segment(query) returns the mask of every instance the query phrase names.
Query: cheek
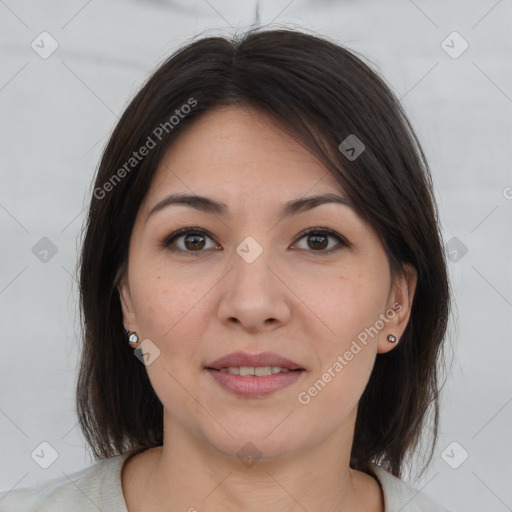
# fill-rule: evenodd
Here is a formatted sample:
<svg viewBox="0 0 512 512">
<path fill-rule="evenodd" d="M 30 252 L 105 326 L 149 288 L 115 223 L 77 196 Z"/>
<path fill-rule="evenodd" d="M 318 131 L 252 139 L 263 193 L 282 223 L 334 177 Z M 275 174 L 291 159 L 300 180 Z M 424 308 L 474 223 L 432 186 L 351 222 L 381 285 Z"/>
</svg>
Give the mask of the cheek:
<svg viewBox="0 0 512 512">
<path fill-rule="evenodd" d="M 141 326 L 142 336 L 149 339 L 158 347 L 160 354 L 146 369 L 152 385 L 159 399 L 168 410 L 191 411 L 195 403 L 184 390 L 194 388 L 195 371 L 190 371 L 197 367 L 198 371 L 201 365 L 199 346 L 201 326 L 201 316 L 206 314 L 203 308 L 207 305 L 198 300 L 204 295 L 200 289 L 170 280 L 168 276 L 158 273 L 152 275 L 147 274 L 134 283 L 134 304 L 138 320 Z"/>
<path fill-rule="evenodd" d="M 133 289 L 134 305 L 137 317 L 143 331 L 143 336 L 150 339 L 160 346 L 165 347 L 166 351 L 175 352 L 177 347 L 186 352 L 189 344 L 180 344 L 179 340 L 194 339 L 185 333 L 192 323 L 197 328 L 197 315 L 200 305 L 200 297 L 205 294 L 197 287 L 191 286 L 159 273 L 146 273 L 134 282 Z"/>
<path fill-rule="evenodd" d="M 334 274 L 318 277 L 314 281 L 308 280 L 303 282 L 302 296 L 307 297 L 306 302 L 324 325 L 323 329 L 326 335 L 326 339 L 332 341 L 326 346 L 338 349 L 342 349 L 348 343 L 366 329 L 374 326 L 376 322 L 384 311 L 389 291 L 390 280 L 385 270 L 377 268 L 372 272 L 369 264 L 362 270 L 359 265 L 347 265 L 346 268 L 341 268 Z"/>
<path fill-rule="evenodd" d="M 365 388 L 373 368 L 377 351 L 378 333 L 372 330 L 380 317 L 386 294 L 367 293 L 362 291 L 361 282 L 342 280 L 343 288 L 329 293 L 330 301 L 326 301 L 322 314 L 326 315 L 323 319 L 332 332 L 325 336 L 312 338 L 319 340 L 314 345 L 319 364 L 312 373 L 302 389 L 302 400 L 298 396 L 300 404 L 310 400 L 318 410 L 318 415 L 327 410 L 331 411 L 333 424 L 340 423 L 357 404 Z"/>
<path fill-rule="evenodd" d="M 326 335 L 313 337 L 321 341 L 314 343 L 320 365 L 309 381 L 311 395 L 318 396 L 317 404 L 332 405 L 334 401 L 343 409 L 353 407 L 362 393 L 371 373 L 375 360 L 381 315 L 384 311 L 390 282 L 386 267 L 374 266 L 375 271 L 370 272 L 370 264 L 365 269 L 354 266 L 348 267 L 324 284 L 317 282 L 316 292 L 310 296 L 324 325 L 322 330 Z"/>
</svg>

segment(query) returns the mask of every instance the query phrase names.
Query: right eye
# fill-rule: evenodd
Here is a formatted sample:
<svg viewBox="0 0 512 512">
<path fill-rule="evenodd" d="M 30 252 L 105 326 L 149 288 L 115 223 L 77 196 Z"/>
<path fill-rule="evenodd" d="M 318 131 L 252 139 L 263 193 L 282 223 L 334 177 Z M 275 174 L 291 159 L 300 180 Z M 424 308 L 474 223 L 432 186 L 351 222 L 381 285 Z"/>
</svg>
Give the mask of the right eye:
<svg viewBox="0 0 512 512">
<path fill-rule="evenodd" d="M 199 228 L 183 228 L 166 237 L 162 244 L 163 247 L 173 252 L 188 253 L 197 253 L 204 252 L 204 249 L 214 249 L 218 247 L 214 242 L 212 246 L 207 247 L 206 239 L 213 241 L 210 235 L 205 231 Z"/>
</svg>

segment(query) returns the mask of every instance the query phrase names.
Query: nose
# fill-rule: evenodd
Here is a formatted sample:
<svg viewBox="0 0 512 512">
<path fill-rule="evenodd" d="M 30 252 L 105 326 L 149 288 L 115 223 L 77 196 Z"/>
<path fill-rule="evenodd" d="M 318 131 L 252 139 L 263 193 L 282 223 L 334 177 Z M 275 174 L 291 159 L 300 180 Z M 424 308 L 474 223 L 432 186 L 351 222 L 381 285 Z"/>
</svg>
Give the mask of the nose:
<svg viewBox="0 0 512 512">
<path fill-rule="evenodd" d="M 248 332 L 255 332 L 275 329 L 287 323 L 291 315 L 291 297 L 292 293 L 285 283 L 279 270 L 279 266 L 270 248 L 264 248 L 249 236 L 245 242 L 242 242 L 232 256 L 231 269 L 228 274 L 221 282 L 218 291 L 221 295 L 219 300 L 218 313 L 220 321 L 226 324 L 236 324 Z"/>
</svg>

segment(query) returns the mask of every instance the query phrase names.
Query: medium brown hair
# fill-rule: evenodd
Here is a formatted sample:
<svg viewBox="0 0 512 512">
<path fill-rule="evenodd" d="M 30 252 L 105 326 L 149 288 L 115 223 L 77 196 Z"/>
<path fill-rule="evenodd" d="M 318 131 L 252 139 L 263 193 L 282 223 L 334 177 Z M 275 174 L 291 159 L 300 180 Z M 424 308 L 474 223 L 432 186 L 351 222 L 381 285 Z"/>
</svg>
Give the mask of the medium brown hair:
<svg viewBox="0 0 512 512">
<path fill-rule="evenodd" d="M 86 222 L 79 265 L 80 298 L 83 344 L 76 390 L 77 413 L 82 431 L 97 460 L 128 452 L 132 454 L 163 444 L 163 407 L 153 389 L 145 369 L 126 342 L 116 280 L 126 267 L 130 238 L 136 215 L 164 154 L 179 133 L 205 112 L 220 105 L 247 105 L 268 113 L 324 164 L 363 218 L 376 230 L 387 252 L 392 276 L 400 274 L 403 263 L 409 263 L 417 269 L 418 278 L 410 319 L 398 346 L 386 354 L 377 354 L 371 377 L 359 401 L 350 466 L 365 472 L 370 461 L 379 464 L 400 478 L 404 458 L 413 453 L 430 417 L 432 439 L 431 460 L 437 438 L 439 410 L 439 368 L 449 312 L 450 292 L 429 168 L 415 133 L 395 95 L 374 70 L 352 51 L 324 38 L 294 30 L 255 29 L 231 38 L 207 37 L 193 41 L 172 55 L 156 70 L 126 108 L 111 135 L 100 162 Z M 352 133 L 366 146 L 359 158 L 349 160 L 337 147 Z M 134 151 L 148 144 L 158 126 L 168 128 L 160 130 L 158 143 L 139 161 L 132 160 Z M 179 123 L 168 122 L 179 109 Z M 181 109 L 193 99 L 195 108 Z"/>
</svg>

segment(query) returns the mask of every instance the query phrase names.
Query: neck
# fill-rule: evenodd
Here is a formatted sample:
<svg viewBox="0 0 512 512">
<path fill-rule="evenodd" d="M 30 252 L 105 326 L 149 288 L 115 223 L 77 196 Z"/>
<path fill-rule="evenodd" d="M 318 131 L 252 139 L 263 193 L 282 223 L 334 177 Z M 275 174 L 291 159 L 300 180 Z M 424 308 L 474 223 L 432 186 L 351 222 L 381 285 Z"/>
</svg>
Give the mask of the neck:
<svg viewBox="0 0 512 512">
<path fill-rule="evenodd" d="M 254 445 L 247 445 L 240 455 L 223 453 L 208 443 L 202 442 L 175 423 L 170 423 L 168 417 L 164 431 L 164 446 L 144 451 L 132 470 L 132 484 L 139 488 L 132 496 L 132 505 L 136 500 L 139 506 L 128 509 L 155 512 L 162 510 L 180 510 L 192 512 L 232 512 L 241 510 L 252 512 L 268 509 L 278 512 L 287 512 L 328 510 L 338 512 L 382 512 L 384 508 L 379 484 L 374 478 L 349 467 L 349 461 L 352 433 L 348 436 L 339 431 L 320 443 L 299 452 L 273 458 L 261 457 Z"/>
</svg>

